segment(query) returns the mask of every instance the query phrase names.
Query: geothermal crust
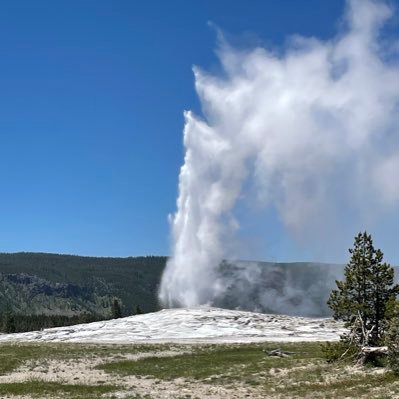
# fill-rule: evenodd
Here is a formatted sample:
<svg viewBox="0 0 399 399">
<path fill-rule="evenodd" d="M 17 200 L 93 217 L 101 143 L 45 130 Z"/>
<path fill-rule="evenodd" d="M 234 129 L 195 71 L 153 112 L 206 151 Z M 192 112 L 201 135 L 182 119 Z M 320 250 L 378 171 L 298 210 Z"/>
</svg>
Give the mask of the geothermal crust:
<svg viewBox="0 0 399 399">
<path fill-rule="evenodd" d="M 31 332 L 0 335 L 0 342 L 18 341 L 22 342 L 29 341 L 39 342 L 46 341 L 60 342 L 125 343 L 185 342 L 189 343 L 202 342 L 222 342 L 299 341 L 325 341 L 338 340 L 340 335 L 345 331 L 342 325 L 330 318 L 311 318 L 259 313 L 204 307 L 167 309 L 158 312 L 132 316 L 124 318 L 65 327 L 54 328 Z"/>
</svg>

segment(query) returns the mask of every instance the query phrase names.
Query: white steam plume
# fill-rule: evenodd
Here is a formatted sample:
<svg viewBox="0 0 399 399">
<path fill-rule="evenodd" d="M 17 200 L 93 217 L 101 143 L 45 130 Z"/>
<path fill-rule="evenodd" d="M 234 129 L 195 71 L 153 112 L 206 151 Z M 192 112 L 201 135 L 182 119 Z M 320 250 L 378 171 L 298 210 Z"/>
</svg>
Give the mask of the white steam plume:
<svg viewBox="0 0 399 399">
<path fill-rule="evenodd" d="M 223 294 L 226 285 L 218 270 L 222 260 L 231 257 L 231 250 L 228 246 L 240 227 L 233 211 L 244 194 L 242 187 L 250 181 L 255 190 L 257 204 L 276 209 L 286 227 L 296 235 L 311 231 L 328 235 L 333 225 L 337 228 L 348 213 L 363 222 L 370 211 L 375 216 L 384 209 L 397 207 L 399 202 L 399 68 L 395 51 L 399 47 L 391 41 L 380 39 L 381 28 L 393 12 L 386 3 L 369 0 L 352 0 L 347 3 L 346 19 L 347 29 L 332 40 L 322 41 L 312 38 L 294 37 L 282 55 L 260 47 L 247 51 L 234 49 L 223 41 L 218 52 L 223 71 L 222 76 L 215 76 L 194 68 L 196 89 L 203 108 L 203 119 L 190 112 L 185 113 L 184 145 L 186 150 L 184 164 L 181 169 L 176 213 L 171 220 L 173 244 L 172 256 L 164 273 L 159 295 L 165 306 L 191 306 L 213 302 Z"/>
</svg>

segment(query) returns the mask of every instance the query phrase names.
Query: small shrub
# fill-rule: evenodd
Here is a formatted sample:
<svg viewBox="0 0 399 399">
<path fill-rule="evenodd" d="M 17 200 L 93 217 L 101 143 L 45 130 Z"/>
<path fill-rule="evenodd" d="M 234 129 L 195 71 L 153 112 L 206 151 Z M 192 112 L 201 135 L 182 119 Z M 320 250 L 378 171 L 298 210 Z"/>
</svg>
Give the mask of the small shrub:
<svg viewBox="0 0 399 399">
<path fill-rule="evenodd" d="M 389 368 L 397 375 L 399 375 L 399 317 L 395 317 L 391 319 L 386 336 L 386 344 L 388 348 L 388 352 L 387 361 Z"/>
<path fill-rule="evenodd" d="M 330 363 L 336 362 L 340 360 L 345 360 L 352 359 L 358 355 L 359 351 L 358 347 L 354 345 L 350 345 L 346 340 L 341 340 L 337 342 L 328 342 L 321 344 L 322 354 L 329 364 Z"/>
</svg>

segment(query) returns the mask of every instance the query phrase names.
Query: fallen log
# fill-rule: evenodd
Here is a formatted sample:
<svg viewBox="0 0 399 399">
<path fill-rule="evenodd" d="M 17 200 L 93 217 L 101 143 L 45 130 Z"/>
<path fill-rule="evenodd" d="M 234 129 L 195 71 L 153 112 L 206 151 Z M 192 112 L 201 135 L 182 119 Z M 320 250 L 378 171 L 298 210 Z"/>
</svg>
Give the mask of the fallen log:
<svg viewBox="0 0 399 399">
<path fill-rule="evenodd" d="M 377 355 L 387 355 L 388 353 L 388 348 L 387 346 L 384 346 L 380 347 L 365 347 L 361 348 L 361 353 L 373 353 Z"/>
<path fill-rule="evenodd" d="M 293 352 L 283 351 L 283 350 L 279 348 L 268 352 L 268 356 L 277 357 L 288 357 L 293 354 L 295 353 Z"/>
<path fill-rule="evenodd" d="M 380 347 L 362 347 L 360 351 L 358 362 L 358 364 L 364 365 L 362 364 L 364 364 L 368 361 L 379 356 L 386 356 L 388 353 L 388 348 L 387 346 L 384 346 Z"/>
</svg>

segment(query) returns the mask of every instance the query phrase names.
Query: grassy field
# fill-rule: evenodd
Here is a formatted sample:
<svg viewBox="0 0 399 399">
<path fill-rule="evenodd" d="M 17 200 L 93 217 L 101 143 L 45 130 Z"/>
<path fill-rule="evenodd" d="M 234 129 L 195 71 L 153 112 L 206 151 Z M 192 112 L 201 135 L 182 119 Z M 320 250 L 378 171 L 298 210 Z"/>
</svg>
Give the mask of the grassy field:
<svg viewBox="0 0 399 399">
<path fill-rule="evenodd" d="M 282 398 L 390 398 L 399 397 L 399 378 L 383 368 L 360 368 L 347 363 L 329 364 L 323 359 L 320 343 L 275 343 L 230 345 L 106 345 L 50 344 L 0 345 L 0 398 L 67 398 L 71 399 L 124 398 L 129 399 L 150 398 Z M 267 356 L 269 351 L 277 348 L 293 353 L 283 358 Z"/>
</svg>

